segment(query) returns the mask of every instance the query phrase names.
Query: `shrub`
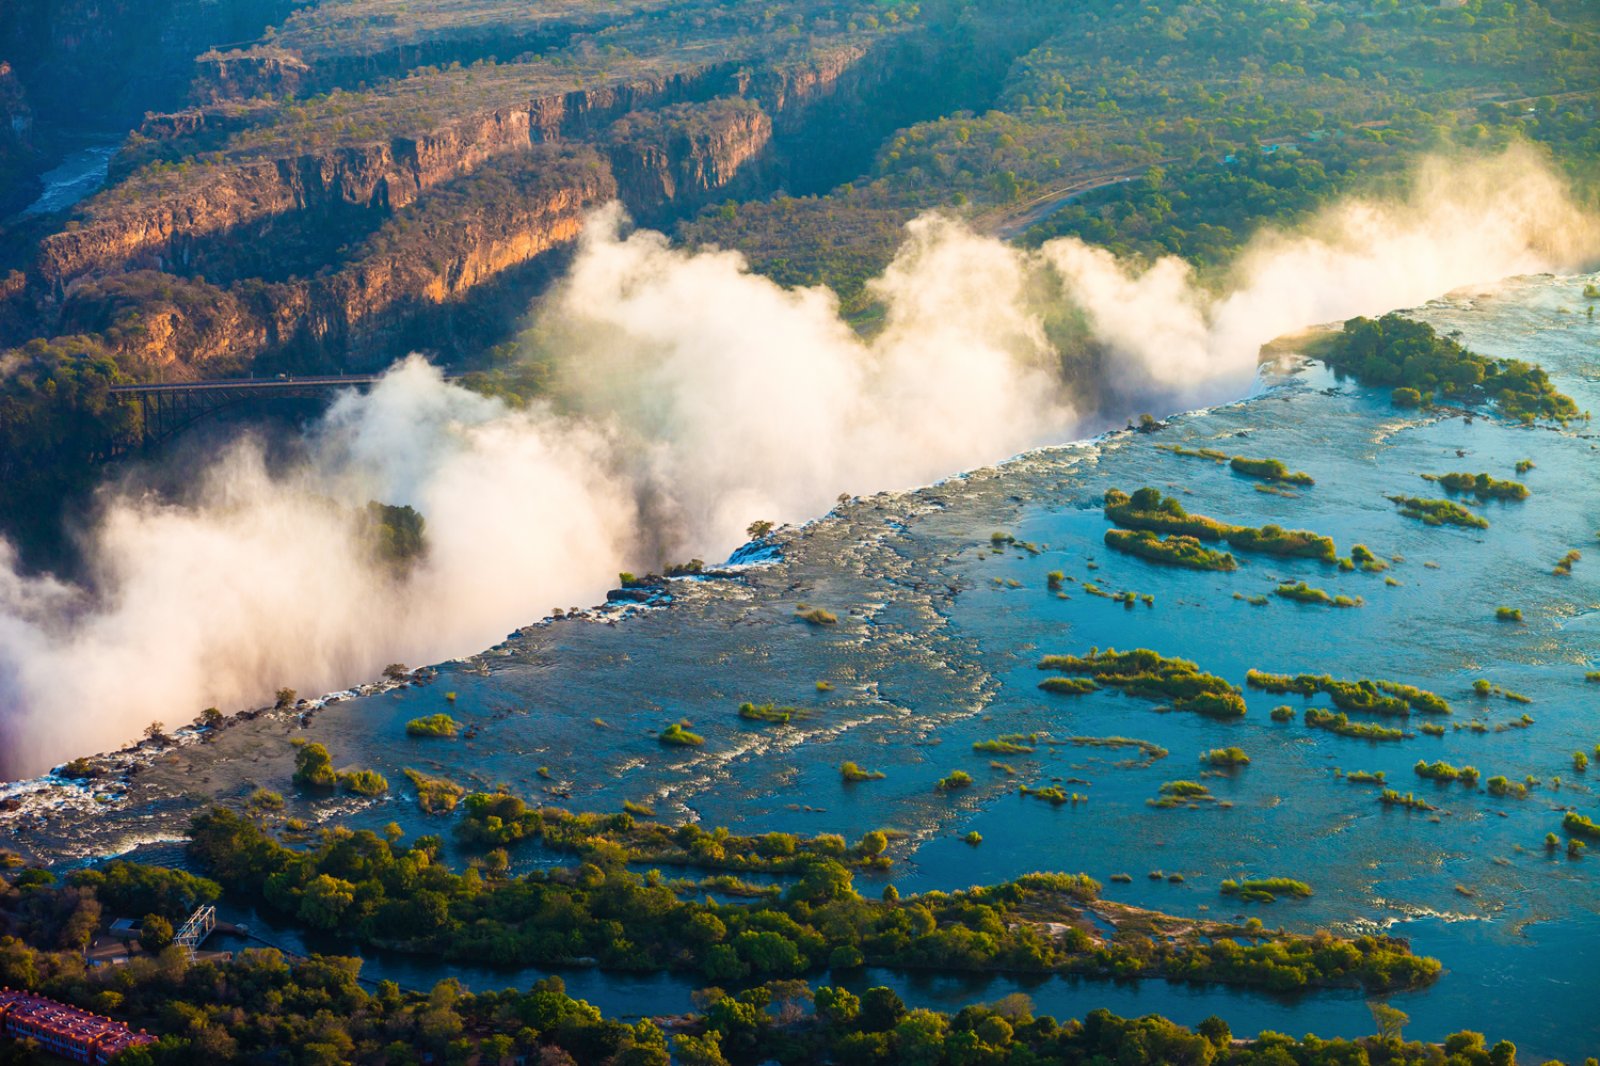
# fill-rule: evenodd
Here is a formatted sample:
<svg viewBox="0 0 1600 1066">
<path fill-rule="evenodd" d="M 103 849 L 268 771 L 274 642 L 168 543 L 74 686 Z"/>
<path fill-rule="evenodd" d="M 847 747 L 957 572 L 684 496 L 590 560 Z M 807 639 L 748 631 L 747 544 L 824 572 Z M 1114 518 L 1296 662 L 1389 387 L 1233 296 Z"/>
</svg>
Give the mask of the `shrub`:
<svg viewBox="0 0 1600 1066">
<path fill-rule="evenodd" d="M 339 785 L 345 790 L 357 795 L 369 797 L 381 795 L 387 792 L 389 787 L 387 780 L 377 771 L 369 769 L 359 769 L 339 773 L 338 778 Z"/>
<path fill-rule="evenodd" d="M 1271 902 L 1280 896 L 1291 896 L 1295 898 L 1308 898 L 1313 895 L 1313 888 L 1305 882 L 1283 877 L 1238 880 L 1228 879 L 1221 883 L 1220 890 L 1223 895 L 1238 896 L 1247 900 Z"/>
<path fill-rule="evenodd" d="M 420 810 L 427 814 L 448 813 L 455 809 L 459 800 L 465 793 L 465 788 L 447 779 L 430 777 L 412 769 L 405 769 L 405 776 L 417 791 L 417 803 Z"/>
<path fill-rule="evenodd" d="M 838 618 L 834 613 L 822 608 L 815 608 L 810 610 L 796 613 L 797 618 L 814 626 L 828 626 L 837 624 Z"/>
<path fill-rule="evenodd" d="M 406 732 L 408 736 L 423 738 L 454 738 L 460 725 L 450 716 L 444 713 L 438 713 L 429 716 L 412 719 L 406 724 Z"/>
<path fill-rule="evenodd" d="M 1235 455 L 1230 461 L 1230 467 L 1235 472 L 1267 481 L 1288 483 L 1308 486 L 1314 484 L 1312 477 L 1304 472 L 1290 472 L 1282 461 L 1275 459 L 1253 459 Z"/>
<path fill-rule="evenodd" d="M 1592 839 L 1600 839 L 1600 826 L 1591 819 L 1574 811 L 1570 811 L 1565 814 L 1563 821 L 1563 828 L 1569 835 L 1586 837 Z"/>
<path fill-rule="evenodd" d="M 879 780 L 884 778 L 885 774 L 880 771 L 867 771 L 854 762 L 846 761 L 841 764 L 840 771 L 842 780 L 847 783 L 852 783 L 871 780 Z"/>
<path fill-rule="evenodd" d="M 1386 497 L 1398 506 L 1403 516 L 1417 519 L 1430 526 L 1451 525 L 1466 528 L 1489 529 L 1489 521 L 1448 500 L 1419 498 L 1402 495 Z"/>
<path fill-rule="evenodd" d="M 658 739 L 660 743 L 670 746 L 698 747 L 704 744 L 704 738 L 686 729 L 683 723 L 672 723 L 659 734 Z"/>
<path fill-rule="evenodd" d="M 333 769 L 329 753 L 325 746 L 319 743 L 313 742 L 301 745 L 296 752 L 293 780 L 296 785 L 305 788 L 330 789 L 336 787 L 339 782 L 338 776 Z"/>
<path fill-rule="evenodd" d="M 970 787 L 972 780 L 971 776 L 962 770 L 955 770 L 945 777 L 936 782 L 936 789 L 942 791 L 953 791 Z"/>
<path fill-rule="evenodd" d="M 1010 734 L 993 739 L 976 742 L 972 745 L 974 752 L 993 754 L 1030 754 L 1034 752 L 1037 741 L 1037 734 L 1024 735 L 1020 734 Z"/>
<path fill-rule="evenodd" d="M 1500 606 L 1496 608 L 1495 615 L 1496 620 L 1502 622 L 1519 623 L 1523 621 L 1523 614 L 1520 608 L 1514 608 L 1506 606 Z"/>
<path fill-rule="evenodd" d="M 1105 532 L 1104 543 L 1111 549 L 1162 564 L 1205 571 L 1233 571 L 1238 567 L 1232 553 L 1218 552 L 1207 548 L 1195 537 L 1179 534 L 1170 535 L 1164 539 L 1147 530 L 1132 530 L 1112 529 Z"/>
<path fill-rule="evenodd" d="M 1213 749 L 1202 754 L 1201 761 L 1213 766 L 1226 767 L 1246 766 L 1250 764 L 1250 757 L 1241 749 L 1237 747 L 1229 747 Z"/>
</svg>

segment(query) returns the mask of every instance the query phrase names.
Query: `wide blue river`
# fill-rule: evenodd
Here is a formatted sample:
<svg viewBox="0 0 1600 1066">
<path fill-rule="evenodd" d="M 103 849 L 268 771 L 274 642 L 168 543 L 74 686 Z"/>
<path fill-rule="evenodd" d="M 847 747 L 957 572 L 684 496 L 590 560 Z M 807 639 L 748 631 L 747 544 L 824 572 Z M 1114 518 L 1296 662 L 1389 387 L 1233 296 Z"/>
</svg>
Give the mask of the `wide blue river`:
<svg viewBox="0 0 1600 1066">
<path fill-rule="evenodd" d="M 66 814 L 32 832 L 34 845 L 174 833 L 196 804 L 287 784 L 292 735 L 326 742 L 339 765 L 373 765 L 403 787 L 371 806 L 331 800 L 300 812 L 373 827 L 395 819 L 411 833 L 444 832 L 449 821 L 418 814 L 400 771 L 408 767 L 597 811 L 648 801 L 663 815 L 744 829 L 858 834 L 880 826 L 903 832 L 891 880 L 904 891 L 968 886 L 1038 870 L 1083 871 L 1106 883 L 1107 897 L 1178 914 L 1251 914 L 1291 928 L 1390 929 L 1447 966 L 1434 988 L 1393 999 L 1412 1019 L 1406 1035 L 1434 1040 L 1463 1027 L 1514 1040 L 1528 1058 L 1600 1055 L 1600 854 L 1574 860 L 1543 845 L 1569 808 L 1600 819 L 1600 801 L 1571 756 L 1600 744 L 1600 687 L 1584 677 L 1600 665 L 1600 436 L 1585 422 L 1563 430 L 1392 409 L 1386 394 L 1336 381 L 1318 365 L 1296 362 L 1264 372 L 1262 392 L 1243 402 L 1172 418 L 1166 428 L 1041 451 L 919 491 L 862 498 L 785 537 L 781 557 L 717 579 L 676 583 L 671 607 L 535 625 L 477 658 L 444 666 L 436 682 L 340 703 L 299 724 L 270 717 L 169 757 L 141 775 L 126 813 L 93 821 Z M 1392 679 L 1435 691 L 1454 705 L 1443 732 L 1379 744 L 1270 720 L 1272 706 L 1305 701 L 1248 692 L 1249 715 L 1233 723 L 1174 713 L 1106 691 L 1065 699 L 1038 690 L 1040 654 L 1142 646 L 1187 659 L 1242 686 L 1247 669 Z M 922 1003 L 946 1006 L 1027 990 L 1041 1010 L 1069 1017 L 1099 1006 L 1193 1022 L 1217 1012 L 1240 1034 L 1266 1029 L 1331 1036 L 1372 1032 L 1366 1003 L 1350 993 L 1281 997 L 1153 983 L 928 979 L 873 973 Z M 1342 572 L 1324 563 L 1244 555 L 1236 573 L 1171 570 L 1106 550 L 1102 493 L 1150 485 L 1179 496 L 1190 510 L 1233 522 L 1310 529 L 1393 560 L 1387 573 Z M 1411 312 L 1485 353 L 1538 361 L 1583 409 L 1600 410 L 1600 337 L 1578 278 L 1539 277 L 1454 296 Z M 1488 530 L 1429 527 L 1399 514 L 1386 495 L 1443 495 L 1421 475 L 1479 471 L 1527 483 L 1527 501 L 1475 505 Z M 686 1010 L 692 981 L 569 973 L 572 991 L 620 1014 Z M 1145 803 L 1166 780 L 1199 777 L 1201 752 L 1228 744 L 1249 752 L 1249 768 L 1205 780 L 1223 803 L 1159 810 Z M 1133 750 L 1046 743 L 995 768 L 971 744 L 1001 734 L 1038 732 L 1053 738 L 1126 736 L 1160 744 L 1167 757 L 1138 763 Z M 1316 485 L 1276 494 L 1218 464 L 1165 449 L 1178 444 L 1281 459 Z M 1535 785 L 1524 799 L 1422 780 L 1411 769 L 1418 759 L 1444 760 Z M 1290 875 L 1314 886 L 1311 899 L 1244 907 L 1218 893 L 1224 877 Z M 1338 771 L 1378 771 L 1439 807 L 1433 814 L 1381 807 L 1375 786 L 1348 783 Z M 472 740 L 409 740 L 406 720 L 444 709 L 476 729 Z M 1300 579 L 1364 604 L 1342 608 L 1250 599 Z M 367 972 L 425 986 L 446 972 L 405 958 L 372 958 Z M 802 706 L 812 713 L 784 727 L 741 721 L 744 700 Z M 707 739 L 702 749 L 663 748 L 655 734 L 682 718 Z M 1016 789 L 1056 781 L 1088 802 L 1055 808 Z M 1133 607 L 1083 592 L 1082 582 L 1154 597 Z M 956 768 L 973 774 L 975 787 L 951 796 L 933 783 Z M 799 605 L 833 610 L 839 624 L 816 628 L 794 619 Z M 887 776 L 846 786 L 837 769 L 847 759 Z M 455 971 L 475 986 L 520 982 L 530 975 Z M 1532 702 L 1473 694 L 1477 678 Z M 1551 570 L 1571 548 L 1585 553 L 1566 577 Z M 1045 587 L 1052 570 L 1069 575 L 1062 598 Z M 1521 608 L 1522 623 L 1496 621 L 1497 606 Z M 1145 875 L 1181 872 L 1181 885 Z"/>
</svg>

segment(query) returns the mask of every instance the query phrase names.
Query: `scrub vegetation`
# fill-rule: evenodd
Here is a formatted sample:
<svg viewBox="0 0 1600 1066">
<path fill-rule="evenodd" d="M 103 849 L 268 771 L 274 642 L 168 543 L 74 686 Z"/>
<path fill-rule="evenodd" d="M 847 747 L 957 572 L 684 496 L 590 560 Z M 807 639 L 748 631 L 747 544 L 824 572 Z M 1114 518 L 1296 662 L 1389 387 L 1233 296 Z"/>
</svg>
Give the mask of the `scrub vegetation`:
<svg viewBox="0 0 1600 1066">
<path fill-rule="evenodd" d="M 1165 657 L 1147 648 L 1124 653 L 1109 649 L 1103 652 L 1093 649 L 1088 656 L 1047 655 L 1038 662 L 1038 668 L 1073 675 L 1087 675 L 1100 685 L 1117 689 L 1126 695 L 1153 700 L 1168 700 L 1173 710 L 1196 712 L 1204 716 L 1224 719 L 1242 717 L 1247 711 L 1239 689 L 1217 676 L 1201 672 L 1195 662 Z"/>
<path fill-rule="evenodd" d="M 1470 351 L 1451 337 L 1439 336 L 1431 326 L 1393 312 L 1375 320 L 1359 316 L 1346 322 L 1341 332 L 1328 335 L 1311 350 L 1338 374 L 1352 376 L 1365 386 L 1392 389 L 1396 406 L 1413 407 L 1441 402 L 1469 405 L 1493 402 L 1502 416 L 1527 423 L 1542 419 L 1563 422 L 1583 417 L 1571 398 L 1557 391 L 1541 368 L 1518 360 L 1489 358 Z"/>
</svg>

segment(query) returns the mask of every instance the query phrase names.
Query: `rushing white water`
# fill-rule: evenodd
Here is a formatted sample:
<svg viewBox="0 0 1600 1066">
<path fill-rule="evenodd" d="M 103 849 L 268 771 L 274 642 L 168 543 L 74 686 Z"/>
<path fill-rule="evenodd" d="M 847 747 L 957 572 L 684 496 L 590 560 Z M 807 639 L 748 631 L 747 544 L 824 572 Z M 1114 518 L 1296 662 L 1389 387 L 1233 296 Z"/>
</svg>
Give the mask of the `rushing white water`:
<svg viewBox="0 0 1600 1066">
<path fill-rule="evenodd" d="M 602 211 L 587 230 L 571 273 L 539 307 L 536 343 L 561 371 L 552 401 L 517 411 L 452 386 L 418 358 L 402 362 L 368 395 L 346 397 L 308 431 L 303 461 L 270 470 L 258 443 L 244 439 L 215 459 L 181 500 L 109 488 L 87 544 L 94 577 L 84 588 L 18 574 L 8 549 L 0 549 L 0 770 L 15 773 L 128 738 L 150 720 L 185 720 L 210 703 L 228 710 L 261 703 L 278 686 L 324 692 L 373 675 L 389 661 L 432 661 L 478 649 L 553 606 L 595 601 L 622 567 L 649 568 L 678 557 L 725 555 L 753 519 L 794 521 L 823 511 L 836 495 L 917 484 L 1043 443 L 1070 439 L 1094 424 L 1093 393 L 1064 386 L 1042 322 L 1051 310 L 1075 304 L 1111 357 L 1108 371 L 1119 391 L 1174 409 L 1235 397 L 1248 386 L 1263 342 L 1310 323 L 1385 311 L 1467 283 L 1579 264 L 1596 249 L 1595 226 L 1528 153 L 1513 153 L 1467 166 L 1424 168 L 1403 204 L 1341 204 L 1300 235 L 1262 234 L 1220 296 L 1196 288 L 1186 266 L 1171 259 L 1133 270 L 1074 240 L 1024 253 L 932 216 L 911 223 L 904 248 L 873 288 L 886 307 L 886 327 L 870 340 L 850 330 L 826 289 L 786 289 L 750 272 L 737 253 L 680 251 L 655 232 L 626 233 L 619 210 Z M 404 576 L 375 559 L 362 534 L 361 511 L 371 499 L 415 506 L 428 520 L 428 554 Z"/>
</svg>

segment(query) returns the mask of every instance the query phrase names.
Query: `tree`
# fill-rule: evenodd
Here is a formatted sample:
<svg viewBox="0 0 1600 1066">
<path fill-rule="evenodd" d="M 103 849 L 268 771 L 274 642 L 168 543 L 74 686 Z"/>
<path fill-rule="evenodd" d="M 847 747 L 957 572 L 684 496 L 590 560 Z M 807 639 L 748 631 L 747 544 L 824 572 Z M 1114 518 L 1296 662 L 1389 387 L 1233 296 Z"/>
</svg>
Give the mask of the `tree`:
<svg viewBox="0 0 1600 1066">
<path fill-rule="evenodd" d="M 349 882 L 323 874 L 310 882 L 302 894 L 298 913 L 301 920 L 316 929 L 331 930 L 337 927 L 344 914 L 355 901 L 355 886 Z"/>
<path fill-rule="evenodd" d="M 1386 1040 L 1401 1040 L 1404 1026 L 1409 1023 L 1409 1015 L 1402 1011 L 1385 1003 L 1372 1002 L 1367 1005 L 1378 1027 L 1378 1035 Z"/>
<path fill-rule="evenodd" d="M 751 523 L 747 528 L 746 532 L 749 540 L 761 540 L 771 533 L 774 528 L 774 523 L 767 520 L 758 520 Z"/>
<path fill-rule="evenodd" d="M 727 1066 L 727 1061 L 722 1053 L 717 1032 L 713 1029 L 701 1037 L 683 1032 L 673 1037 L 673 1046 L 677 1062 L 687 1066 Z"/>
<path fill-rule="evenodd" d="M 147 741 L 158 743 L 163 743 L 167 739 L 164 729 L 164 723 L 158 720 L 152 722 L 144 728 L 143 735 Z"/>
<path fill-rule="evenodd" d="M 892 989 L 884 986 L 877 986 L 867 990 L 861 997 L 860 1010 L 861 1028 L 867 1031 L 886 1031 L 892 1029 L 904 1015 L 906 1010 L 904 1002 Z"/>
<path fill-rule="evenodd" d="M 225 717 L 218 707 L 209 707 L 202 711 L 199 717 L 199 724 L 210 729 L 215 729 L 221 726 Z"/>
<path fill-rule="evenodd" d="M 333 769 L 329 752 L 321 743 L 312 742 L 299 747 L 295 756 L 295 770 L 293 776 L 294 783 L 302 787 L 321 788 L 332 788 L 338 784 L 338 776 Z"/>
<path fill-rule="evenodd" d="M 276 694 L 276 709 L 284 709 L 290 707 L 296 702 L 298 695 L 296 689 L 285 687 L 279 689 Z"/>
<path fill-rule="evenodd" d="M 908 1066 L 935 1066 L 941 1059 L 948 1026 L 947 1017 L 925 1009 L 917 1009 L 906 1014 L 896 1025 L 894 1029 L 897 1061 Z"/>
<path fill-rule="evenodd" d="M 834 1025 L 845 1026 L 854 1021 L 858 1015 L 861 1007 L 861 999 L 847 990 L 831 986 L 821 986 L 815 992 L 815 1008 L 818 1015 Z"/>
<path fill-rule="evenodd" d="M 1196 1028 L 1197 1032 L 1216 1048 L 1221 1049 L 1229 1046 L 1231 1042 L 1231 1029 L 1226 1021 L 1217 1016 L 1213 1015 L 1201 1021 Z"/>
<path fill-rule="evenodd" d="M 157 954 L 173 942 L 174 929 L 170 921 L 160 915 L 152 913 L 145 916 L 141 922 L 139 940 L 140 946 L 149 954 Z"/>
</svg>

